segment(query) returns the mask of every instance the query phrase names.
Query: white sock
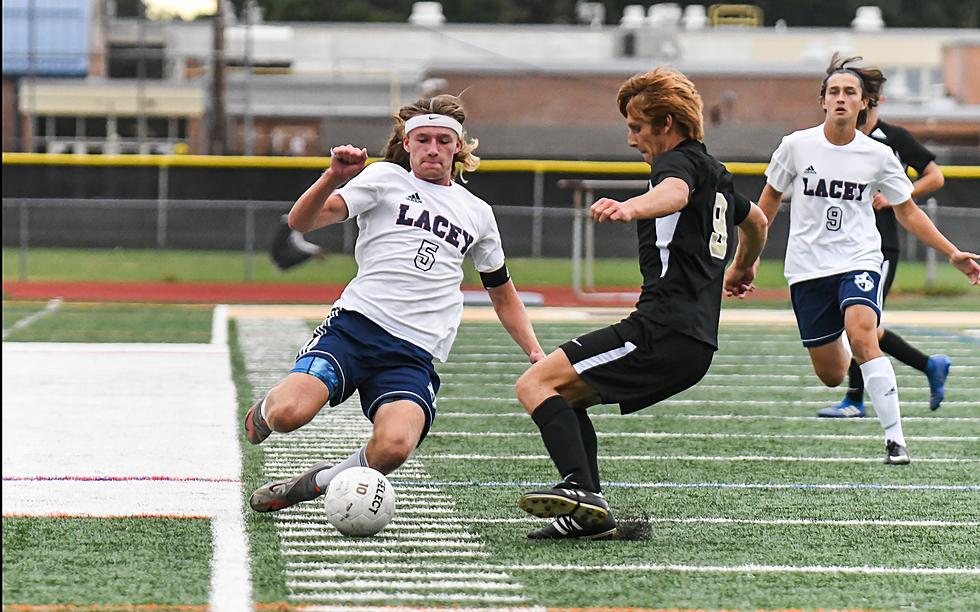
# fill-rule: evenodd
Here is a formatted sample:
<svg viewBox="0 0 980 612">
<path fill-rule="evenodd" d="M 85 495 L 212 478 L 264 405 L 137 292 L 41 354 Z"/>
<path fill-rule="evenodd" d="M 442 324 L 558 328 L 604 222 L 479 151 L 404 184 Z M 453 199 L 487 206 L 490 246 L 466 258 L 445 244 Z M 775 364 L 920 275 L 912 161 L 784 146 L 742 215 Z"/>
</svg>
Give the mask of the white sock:
<svg viewBox="0 0 980 612">
<path fill-rule="evenodd" d="M 266 408 L 266 402 L 267 396 L 262 398 L 262 400 L 260 404 L 260 415 L 263 419 L 267 421 Z"/>
<path fill-rule="evenodd" d="M 866 389 L 872 401 L 878 419 L 885 432 L 885 439 L 894 441 L 900 445 L 906 446 L 902 428 L 897 382 L 891 362 L 885 355 L 862 363 L 860 367 L 864 380 Z"/>
<path fill-rule="evenodd" d="M 354 467 L 369 467 L 366 458 L 366 444 L 344 460 L 330 468 L 321 471 L 316 474 L 315 479 L 317 485 L 324 492 L 329 485 L 330 481 L 341 472 L 346 469 Z"/>
<path fill-rule="evenodd" d="M 850 344 L 849 339 L 845 329 L 842 333 L 841 337 L 844 349 L 847 354 L 849 359 L 853 357 L 853 353 Z"/>
</svg>

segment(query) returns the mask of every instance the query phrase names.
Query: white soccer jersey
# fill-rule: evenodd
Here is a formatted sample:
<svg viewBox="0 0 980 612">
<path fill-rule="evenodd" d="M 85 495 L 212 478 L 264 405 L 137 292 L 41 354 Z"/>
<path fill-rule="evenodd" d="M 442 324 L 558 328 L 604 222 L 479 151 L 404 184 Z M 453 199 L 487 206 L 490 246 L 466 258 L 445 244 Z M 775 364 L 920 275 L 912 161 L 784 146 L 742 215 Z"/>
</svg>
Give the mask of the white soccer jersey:
<svg viewBox="0 0 980 612">
<path fill-rule="evenodd" d="M 489 205 L 455 182 L 447 186 L 437 185 L 420 179 L 392 162 L 377 162 L 370 165 L 338 191 L 347 204 L 350 218 L 356 217 L 359 231 L 355 249 L 358 271 L 335 305 L 364 315 L 393 335 L 421 347 L 443 362 L 447 359 L 461 319 L 463 298 L 460 288 L 464 255 L 471 254 L 478 272 L 492 272 L 504 266 L 504 255 L 495 218 Z"/>
<path fill-rule="evenodd" d="M 890 148 L 858 131 L 851 142 L 840 147 L 827 140 L 821 126 L 795 132 L 785 137 L 773 155 L 766 172 L 767 182 L 774 190 L 791 195 L 790 232 L 786 253 L 784 273 L 789 284 L 860 269 L 879 270 L 881 265 L 880 236 L 876 228 L 872 204 L 875 194 L 880 191 L 894 205 L 910 200 L 913 187 L 903 168 Z"/>
</svg>

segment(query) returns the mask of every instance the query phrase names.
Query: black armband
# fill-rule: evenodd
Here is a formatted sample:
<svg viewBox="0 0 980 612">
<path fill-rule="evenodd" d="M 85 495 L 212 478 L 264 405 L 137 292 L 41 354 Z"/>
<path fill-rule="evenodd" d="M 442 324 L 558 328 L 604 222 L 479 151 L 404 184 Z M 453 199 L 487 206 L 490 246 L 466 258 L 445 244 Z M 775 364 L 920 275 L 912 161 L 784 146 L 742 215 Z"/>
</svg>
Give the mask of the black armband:
<svg viewBox="0 0 980 612">
<path fill-rule="evenodd" d="M 500 286 L 506 283 L 511 278 L 505 264 L 495 271 L 485 273 L 480 271 L 480 276 L 484 287 L 488 289 Z"/>
</svg>

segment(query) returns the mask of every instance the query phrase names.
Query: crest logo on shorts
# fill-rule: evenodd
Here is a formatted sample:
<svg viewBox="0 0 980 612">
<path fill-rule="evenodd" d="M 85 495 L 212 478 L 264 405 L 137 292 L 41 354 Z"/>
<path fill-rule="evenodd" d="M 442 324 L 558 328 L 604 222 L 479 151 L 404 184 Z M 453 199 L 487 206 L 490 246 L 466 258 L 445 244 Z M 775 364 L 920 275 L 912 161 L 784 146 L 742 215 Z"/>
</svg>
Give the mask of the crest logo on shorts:
<svg viewBox="0 0 980 612">
<path fill-rule="evenodd" d="M 855 277 L 854 281 L 858 288 L 865 292 L 869 292 L 874 289 L 875 285 L 874 281 L 867 272 L 863 272 Z"/>
</svg>

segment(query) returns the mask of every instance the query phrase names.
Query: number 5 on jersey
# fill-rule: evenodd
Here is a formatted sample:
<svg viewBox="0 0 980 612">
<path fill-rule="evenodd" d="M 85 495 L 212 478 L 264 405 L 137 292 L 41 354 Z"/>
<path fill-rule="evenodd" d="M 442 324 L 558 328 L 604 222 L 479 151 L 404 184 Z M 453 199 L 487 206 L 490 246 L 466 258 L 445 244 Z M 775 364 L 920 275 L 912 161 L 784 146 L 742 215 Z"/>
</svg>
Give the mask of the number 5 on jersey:
<svg viewBox="0 0 980 612">
<path fill-rule="evenodd" d="M 440 245 L 423 239 L 414 260 L 415 266 L 422 271 L 427 271 L 431 269 L 435 261 L 435 255 L 438 250 Z"/>
</svg>

